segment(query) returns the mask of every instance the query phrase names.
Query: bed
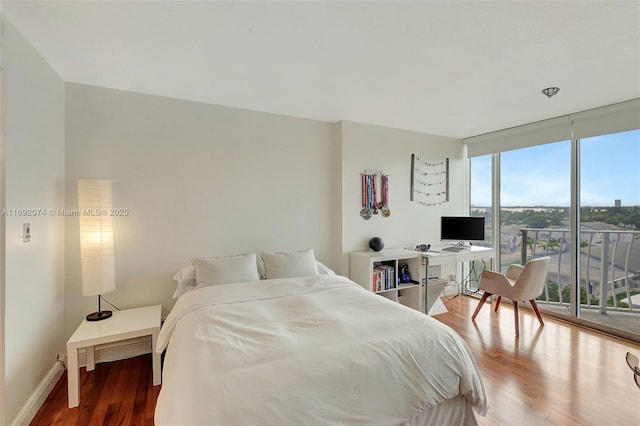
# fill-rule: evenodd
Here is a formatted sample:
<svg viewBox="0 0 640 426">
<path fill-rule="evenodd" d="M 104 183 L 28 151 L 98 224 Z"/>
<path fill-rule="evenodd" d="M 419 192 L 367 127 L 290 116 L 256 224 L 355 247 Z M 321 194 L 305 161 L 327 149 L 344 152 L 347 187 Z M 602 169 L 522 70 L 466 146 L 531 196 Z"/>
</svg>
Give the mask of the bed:
<svg viewBox="0 0 640 426">
<path fill-rule="evenodd" d="M 485 415 L 488 407 L 484 389 L 476 363 L 467 345 L 451 328 L 426 315 L 369 292 L 345 277 L 319 274 L 292 278 L 262 279 L 201 287 L 181 295 L 164 322 L 157 343 L 157 351 L 166 351 L 163 368 L 163 383 L 156 405 L 155 424 L 159 426 L 232 425 L 400 425 L 477 425 L 475 414 Z"/>
</svg>

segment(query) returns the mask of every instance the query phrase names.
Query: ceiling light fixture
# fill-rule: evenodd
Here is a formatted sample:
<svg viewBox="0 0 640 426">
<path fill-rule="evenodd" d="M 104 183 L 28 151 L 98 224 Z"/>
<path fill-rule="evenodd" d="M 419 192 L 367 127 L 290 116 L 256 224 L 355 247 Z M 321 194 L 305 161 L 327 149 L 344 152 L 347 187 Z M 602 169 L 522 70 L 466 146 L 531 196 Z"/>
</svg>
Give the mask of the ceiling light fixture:
<svg viewBox="0 0 640 426">
<path fill-rule="evenodd" d="M 550 98 L 559 92 L 560 89 L 557 87 L 549 87 L 542 90 L 543 95 L 544 94 L 549 98 Z"/>
</svg>

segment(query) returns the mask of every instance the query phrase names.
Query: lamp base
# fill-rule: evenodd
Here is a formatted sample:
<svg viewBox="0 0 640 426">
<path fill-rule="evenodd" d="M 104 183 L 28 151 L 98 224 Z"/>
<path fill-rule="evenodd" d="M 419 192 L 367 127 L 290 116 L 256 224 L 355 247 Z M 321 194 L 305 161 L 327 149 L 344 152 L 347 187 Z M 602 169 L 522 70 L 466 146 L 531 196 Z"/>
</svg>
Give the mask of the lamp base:
<svg viewBox="0 0 640 426">
<path fill-rule="evenodd" d="M 106 319 L 112 316 L 112 311 L 98 311 L 100 312 L 95 312 L 90 314 L 86 316 L 86 320 L 89 321 L 98 321 Z"/>
</svg>

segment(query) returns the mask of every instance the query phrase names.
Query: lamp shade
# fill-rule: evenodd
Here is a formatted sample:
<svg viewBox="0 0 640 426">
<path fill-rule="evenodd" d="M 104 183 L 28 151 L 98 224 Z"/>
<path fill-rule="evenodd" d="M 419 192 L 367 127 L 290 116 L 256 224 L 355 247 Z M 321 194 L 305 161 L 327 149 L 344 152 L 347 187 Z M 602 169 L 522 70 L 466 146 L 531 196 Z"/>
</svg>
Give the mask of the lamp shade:
<svg viewBox="0 0 640 426">
<path fill-rule="evenodd" d="M 115 290 L 114 254 L 113 243 L 113 232 L 112 217 L 109 212 L 112 207 L 111 188 L 111 182 L 107 180 L 89 179 L 78 179 L 78 197 L 82 279 L 82 291 L 84 296 L 93 296 L 103 294 Z"/>
</svg>

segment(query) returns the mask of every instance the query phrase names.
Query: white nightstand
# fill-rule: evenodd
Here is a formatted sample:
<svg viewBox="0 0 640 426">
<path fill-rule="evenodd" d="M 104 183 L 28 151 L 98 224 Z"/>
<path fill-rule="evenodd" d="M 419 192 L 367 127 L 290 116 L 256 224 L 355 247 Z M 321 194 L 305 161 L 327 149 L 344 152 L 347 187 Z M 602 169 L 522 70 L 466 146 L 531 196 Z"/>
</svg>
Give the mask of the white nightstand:
<svg viewBox="0 0 640 426">
<path fill-rule="evenodd" d="M 94 346 L 101 344 L 150 335 L 152 339 L 152 348 L 153 386 L 161 384 L 161 375 L 160 354 L 155 352 L 157 340 L 161 325 L 161 305 L 152 306 L 126 310 L 114 311 L 112 317 L 99 321 L 83 321 L 67 343 L 68 369 L 68 400 L 70 409 L 79 405 L 79 384 L 78 349 L 86 346 L 87 356 L 87 371 L 92 371 L 95 367 Z"/>
</svg>

